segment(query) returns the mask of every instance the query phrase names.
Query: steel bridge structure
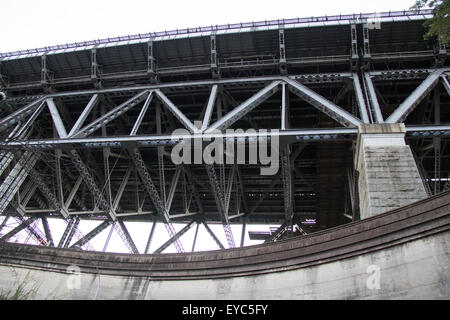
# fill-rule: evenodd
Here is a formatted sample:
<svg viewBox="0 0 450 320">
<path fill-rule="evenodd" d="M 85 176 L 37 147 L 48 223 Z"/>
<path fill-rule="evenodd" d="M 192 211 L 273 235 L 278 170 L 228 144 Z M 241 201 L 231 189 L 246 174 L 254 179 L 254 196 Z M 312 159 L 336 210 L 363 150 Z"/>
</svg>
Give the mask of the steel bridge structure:
<svg viewBox="0 0 450 320">
<path fill-rule="evenodd" d="M 144 34 L 0 54 L 0 213 L 3 217 L 0 227 L 0 240 L 7 241 L 24 230 L 38 243 L 45 246 L 94 250 L 89 241 L 108 228 L 121 236 L 130 253 L 148 253 L 156 225 L 162 223 L 171 238 L 153 253 L 161 253 L 173 245 L 179 253 L 187 249 L 182 237 L 190 228 L 202 225 L 220 249 L 244 246 L 243 236 L 248 224 L 276 224 L 280 227 L 261 238 L 268 242 L 338 226 L 359 219 L 357 173 L 353 164 L 358 127 L 362 124 L 405 123 L 407 144 L 411 147 L 424 184 L 430 197 L 450 187 L 450 96 L 448 52 L 438 39 L 424 40 L 424 21 L 432 16 L 430 10 L 301 18 L 225 25 Z M 279 141 L 279 168 L 275 175 L 261 175 L 259 170 L 267 165 L 254 163 L 194 164 L 174 164 L 170 154 L 177 144 L 200 139 L 221 139 L 224 143 L 242 145 L 248 150 L 254 141 Z M 132 221 L 153 222 L 145 250 L 139 252 L 125 223 Z M 57 217 L 67 224 L 60 241 L 55 241 L 47 219 Z M 77 227 L 83 218 L 102 222 L 88 233 L 82 234 Z M 210 224 L 222 224 L 227 243 L 222 243 L 210 228 Z M 241 242 L 236 243 L 231 224 L 242 225 Z M 176 232 L 173 223 L 182 223 L 184 227 Z"/>
</svg>

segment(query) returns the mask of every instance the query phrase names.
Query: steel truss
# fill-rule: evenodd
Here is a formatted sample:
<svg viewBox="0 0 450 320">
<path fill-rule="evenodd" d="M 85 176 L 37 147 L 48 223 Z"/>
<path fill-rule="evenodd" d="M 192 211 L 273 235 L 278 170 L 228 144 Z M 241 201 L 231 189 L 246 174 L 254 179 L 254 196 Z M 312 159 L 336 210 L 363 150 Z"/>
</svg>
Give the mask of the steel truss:
<svg viewBox="0 0 450 320">
<path fill-rule="evenodd" d="M 8 218 L 14 216 L 19 225 L 6 232 L 3 221 L 1 240 L 6 241 L 25 229 L 41 245 L 56 246 L 47 218 L 60 217 L 68 224 L 56 247 L 93 249 L 89 242 L 111 226 L 105 250 L 113 231 L 117 232 L 131 253 L 139 253 L 125 222 L 140 219 L 153 222 L 144 253 L 149 253 L 157 222 L 163 224 L 171 238 L 153 252 L 161 253 L 172 245 L 179 252 L 185 252 L 180 238 L 197 223 L 194 250 L 200 223 L 221 249 L 225 248 L 210 227 L 210 223 L 222 223 L 229 248 L 236 247 L 230 225 L 236 221 L 247 221 L 258 215 L 263 203 L 281 195 L 282 211 L 275 223 L 282 224 L 267 240 L 274 241 L 293 233 L 305 234 L 298 212 L 309 217 L 310 207 L 302 198 L 316 197 L 318 178 L 306 170 L 308 165 L 303 157 L 306 148 L 329 142 L 354 142 L 358 133 L 358 126 L 364 123 L 406 123 L 407 138 L 411 145 L 420 140 L 417 158 L 426 166 L 432 150 L 434 193 L 449 187 L 449 180 L 441 180 L 450 169 L 442 166 L 444 157 L 448 158 L 449 124 L 441 121 L 441 105 L 449 100 L 435 98 L 433 122 L 421 121 L 422 125 L 411 125 L 406 120 L 441 82 L 443 89 L 436 94 L 450 93 L 446 67 L 422 69 L 375 71 L 354 68 L 349 72 L 288 75 L 289 64 L 284 61 L 285 45 L 284 29 L 279 29 L 280 76 L 273 76 L 221 79 L 218 65 L 212 60 L 211 66 L 212 80 L 156 84 L 154 49 L 149 49 L 148 74 L 153 77 L 149 85 L 51 93 L 44 95 L 9 99 L 18 109 L 0 120 L 0 178 L 0 212 Z M 248 177 L 255 166 L 235 164 L 175 165 L 169 161 L 171 148 L 179 143 L 197 142 L 201 139 L 218 140 L 235 144 L 244 143 L 247 149 L 252 142 L 280 140 L 282 146 L 279 159 L 281 167 L 277 174 L 265 179 Z M 391 81 L 420 83 L 388 113 L 380 88 L 383 84 Z M 84 217 L 95 217 L 101 223 L 84 236 L 79 232 L 78 227 Z M 355 176 L 346 173 L 351 205 L 351 219 L 355 218 Z M 311 118 L 329 121 L 325 127 L 297 125 L 308 120 L 308 111 Z M 55 157 L 54 175 L 45 173 L 44 168 L 49 155 Z M 364 60 L 369 63 L 373 57 L 368 49 L 369 37 L 364 36 Z M 354 64 L 358 65 L 358 39 L 352 38 Z M 95 63 L 91 76 L 95 80 L 101 75 L 101 67 L 93 56 Z M 51 71 L 45 66 L 42 76 L 46 85 L 51 81 Z M 226 132 L 242 125 L 254 130 Z M 211 52 L 212 59 L 218 58 L 215 45 Z M 177 233 L 174 223 L 185 224 Z M 43 234 L 39 229 L 36 222 L 42 220 Z M 327 96 L 324 86 L 333 92 Z M 170 133 L 175 129 L 184 129 L 174 134 Z M 214 34 L 211 38 L 212 46 L 215 40 Z M 268 129 L 262 133 L 255 129 Z"/>
</svg>

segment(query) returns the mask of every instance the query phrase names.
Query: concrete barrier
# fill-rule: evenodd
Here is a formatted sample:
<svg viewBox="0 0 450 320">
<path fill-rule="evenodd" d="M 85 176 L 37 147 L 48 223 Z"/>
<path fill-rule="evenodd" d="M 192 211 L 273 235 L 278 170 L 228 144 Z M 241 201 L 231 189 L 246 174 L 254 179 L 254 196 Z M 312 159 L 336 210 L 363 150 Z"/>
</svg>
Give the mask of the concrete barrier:
<svg viewBox="0 0 450 320">
<path fill-rule="evenodd" d="M 7 243 L 0 244 L 0 289 L 6 291 L 24 282 L 37 299 L 271 299 L 450 299 L 450 236 L 450 191 L 392 211 L 335 228 L 288 240 L 245 248 L 184 254 L 136 255 L 91 252 Z"/>
</svg>

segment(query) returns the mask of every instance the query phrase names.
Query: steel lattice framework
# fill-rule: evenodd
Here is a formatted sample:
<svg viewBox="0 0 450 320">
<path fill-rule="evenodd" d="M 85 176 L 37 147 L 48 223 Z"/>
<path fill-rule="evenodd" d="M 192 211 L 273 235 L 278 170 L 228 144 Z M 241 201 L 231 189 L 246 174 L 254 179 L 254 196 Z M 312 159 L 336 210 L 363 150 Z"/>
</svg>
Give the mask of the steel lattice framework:
<svg viewBox="0 0 450 320">
<path fill-rule="evenodd" d="M 132 254 L 139 252 L 125 221 L 149 221 L 153 223 L 144 253 L 149 251 L 156 223 L 163 223 L 171 239 L 154 251 L 159 254 L 173 244 L 178 252 L 185 252 L 181 237 L 196 224 L 195 240 L 201 224 L 221 249 L 225 247 L 210 228 L 211 223 L 222 223 L 229 248 L 237 245 L 230 224 L 242 224 L 241 247 L 247 224 L 279 224 L 279 228 L 264 237 L 267 242 L 312 232 L 358 219 L 357 174 L 353 167 L 354 146 L 360 123 L 405 123 L 408 141 L 430 195 L 449 188 L 450 90 L 446 49 L 437 39 L 423 40 L 423 21 L 432 14 L 426 10 L 382 13 L 376 16 L 369 14 L 332 16 L 247 23 L 154 33 L 0 54 L 0 84 L 4 97 L 0 111 L 0 213 L 5 217 L 0 226 L 0 240 L 9 240 L 23 230 L 40 245 L 95 250 L 88 242 L 110 226 L 105 251 L 114 229 Z M 252 163 L 203 164 L 199 163 L 175 165 L 171 159 L 171 151 L 179 142 L 197 141 L 199 137 L 243 146 L 248 152 L 254 141 L 279 141 L 279 171 L 273 176 L 259 175 L 260 165 Z M 54 241 L 48 221 L 49 217 L 60 217 L 67 225 L 58 244 Z M 100 224 L 85 235 L 80 232 L 77 225 L 85 218 L 100 220 Z M 181 223 L 185 226 L 177 233 L 173 223 Z M 200 154 L 205 146 L 200 143 Z"/>
</svg>

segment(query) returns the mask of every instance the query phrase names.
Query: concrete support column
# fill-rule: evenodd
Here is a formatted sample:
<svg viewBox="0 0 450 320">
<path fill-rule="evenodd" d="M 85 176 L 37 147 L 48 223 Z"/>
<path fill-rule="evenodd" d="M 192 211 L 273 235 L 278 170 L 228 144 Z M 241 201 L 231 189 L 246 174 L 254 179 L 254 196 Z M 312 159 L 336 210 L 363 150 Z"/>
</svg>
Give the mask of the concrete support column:
<svg viewBox="0 0 450 320">
<path fill-rule="evenodd" d="M 359 172 L 359 178 L 358 182 L 360 206 L 360 215 L 362 219 L 382 213 L 411 203 L 427 197 L 425 189 L 410 148 L 405 142 L 405 129 L 404 124 L 364 124 L 359 127 L 359 133 L 356 146 L 355 167 Z"/>
</svg>

